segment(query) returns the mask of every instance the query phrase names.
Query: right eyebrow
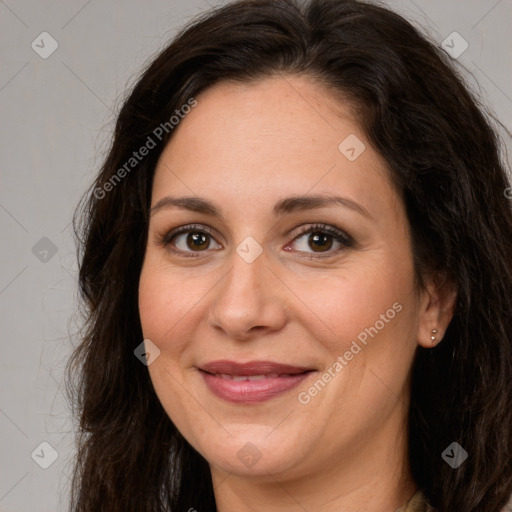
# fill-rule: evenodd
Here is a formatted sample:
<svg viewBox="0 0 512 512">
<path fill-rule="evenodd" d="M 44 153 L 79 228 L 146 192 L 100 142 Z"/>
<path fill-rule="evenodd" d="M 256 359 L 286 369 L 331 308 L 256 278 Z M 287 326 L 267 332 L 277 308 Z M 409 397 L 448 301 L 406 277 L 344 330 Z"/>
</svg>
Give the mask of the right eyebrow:
<svg viewBox="0 0 512 512">
<path fill-rule="evenodd" d="M 201 213 L 217 217 L 221 220 L 224 220 L 219 209 L 212 203 L 202 198 L 193 196 L 179 197 L 166 196 L 157 202 L 150 210 L 150 216 L 163 209 L 175 207 L 189 210 L 194 212 Z"/>
</svg>

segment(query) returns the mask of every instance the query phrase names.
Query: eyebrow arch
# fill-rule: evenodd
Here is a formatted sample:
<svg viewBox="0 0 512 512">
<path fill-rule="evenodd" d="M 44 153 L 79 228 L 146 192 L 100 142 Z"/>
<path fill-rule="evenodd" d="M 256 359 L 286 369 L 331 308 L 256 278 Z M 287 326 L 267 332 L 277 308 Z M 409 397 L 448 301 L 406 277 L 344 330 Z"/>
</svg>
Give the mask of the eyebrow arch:
<svg viewBox="0 0 512 512">
<path fill-rule="evenodd" d="M 347 198 L 335 195 L 300 195 L 296 196 L 292 196 L 281 199 L 274 205 L 273 210 L 274 216 L 282 216 L 289 213 L 314 209 L 335 205 L 340 205 L 351 209 L 371 219 L 372 217 L 366 208 L 358 203 Z M 202 198 L 194 196 L 178 197 L 166 196 L 157 202 L 150 210 L 150 216 L 163 209 L 176 207 L 216 217 L 223 220 L 220 210 L 211 202 Z"/>
</svg>

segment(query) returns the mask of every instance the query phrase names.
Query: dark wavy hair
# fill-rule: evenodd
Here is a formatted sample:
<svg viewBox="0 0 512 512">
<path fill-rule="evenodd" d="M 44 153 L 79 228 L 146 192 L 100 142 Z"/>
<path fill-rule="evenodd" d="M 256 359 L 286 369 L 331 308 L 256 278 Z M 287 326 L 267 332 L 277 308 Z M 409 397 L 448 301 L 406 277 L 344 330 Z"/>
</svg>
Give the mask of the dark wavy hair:
<svg viewBox="0 0 512 512">
<path fill-rule="evenodd" d="M 164 411 L 156 395 L 146 368 L 133 354 L 143 338 L 138 309 L 138 285 L 147 239 L 152 181 L 157 160 L 174 131 L 168 129 L 145 157 L 113 184 L 113 178 L 153 133 L 186 103 L 214 84 L 227 80 L 248 83 L 267 77 L 299 75 L 313 78 L 338 97 L 350 101 L 370 142 L 388 163 L 393 181 L 404 203 L 410 224 L 414 261 L 420 289 L 428 272 L 440 273 L 455 283 L 458 294 L 453 318 L 441 343 L 431 350 L 418 347 L 413 364 L 409 421 L 409 464 L 416 483 L 438 512 L 495 512 L 505 505 L 512 491 L 512 211 L 506 192 L 509 186 L 497 126 L 448 56 L 401 16 L 378 5 L 351 0 L 242 0 L 214 9 L 186 26 L 143 72 L 118 113 L 112 144 L 97 178 L 76 209 L 75 230 L 79 247 L 79 285 L 86 317 L 80 341 L 67 365 L 68 393 L 79 424 L 70 509 L 76 512 L 139 512 L 216 510 L 209 463 L 188 444 Z M 458 469 L 452 469 L 440 455 L 455 440 L 470 454 Z"/>
</svg>

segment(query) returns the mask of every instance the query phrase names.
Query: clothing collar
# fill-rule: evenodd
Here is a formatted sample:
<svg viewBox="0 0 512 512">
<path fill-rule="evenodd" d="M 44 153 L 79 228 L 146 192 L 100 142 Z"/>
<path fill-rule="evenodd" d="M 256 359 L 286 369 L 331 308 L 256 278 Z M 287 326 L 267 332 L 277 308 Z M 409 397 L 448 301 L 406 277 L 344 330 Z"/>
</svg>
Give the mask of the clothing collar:
<svg viewBox="0 0 512 512">
<path fill-rule="evenodd" d="M 426 499 L 421 491 L 417 491 L 408 502 L 398 509 L 396 512 L 435 512 L 429 505 Z"/>
</svg>

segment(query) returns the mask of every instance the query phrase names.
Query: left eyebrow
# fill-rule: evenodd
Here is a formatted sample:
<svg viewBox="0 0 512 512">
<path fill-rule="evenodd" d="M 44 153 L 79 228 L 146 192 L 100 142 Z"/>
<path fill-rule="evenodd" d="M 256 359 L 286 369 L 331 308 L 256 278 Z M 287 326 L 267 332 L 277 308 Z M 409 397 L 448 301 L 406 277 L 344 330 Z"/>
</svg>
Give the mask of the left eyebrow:
<svg viewBox="0 0 512 512">
<path fill-rule="evenodd" d="M 278 216 L 297 211 L 301 211 L 331 206 L 332 205 L 340 205 L 351 209 L 371 219 L 372 217 L 366 208 L 365 208 L 360 204 L 350 199 L 341 196 L 333 195 L 305 195 L 301 196 L 293 196 L 282 199 L 277 202 L 273 209 L 274 216 Z"/>
<path fill-rule="evenodd" d="M 277 201 L 273 208 L 273 212 L 274 216 L 282 216 L 293 212 L 314 209 L 336 205 L 347 207 L 371 219 L 372 217 L 366 208 L 360 204 L 350 199 L 341 196 L 333 195 L 299 195 L 284 198 Z M 203 198 L 194 196 L 178 197 L 166 196 L 157 202 L 150 210 L 151 215 L 162 209 L 167 208 L 176 207 L 216 217 L 223 221 L 223 218 L 220 209 L 211 202 Z"/>
</svg>

